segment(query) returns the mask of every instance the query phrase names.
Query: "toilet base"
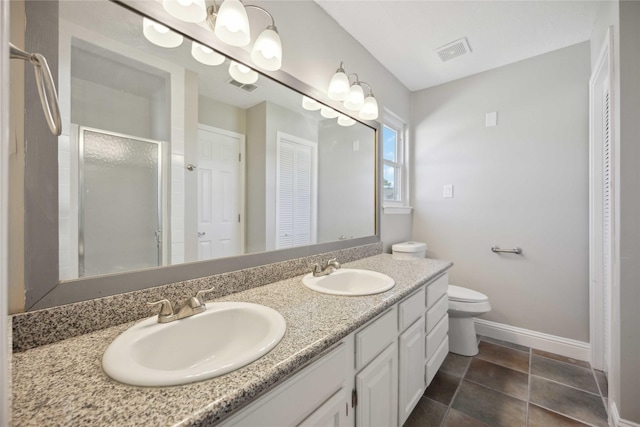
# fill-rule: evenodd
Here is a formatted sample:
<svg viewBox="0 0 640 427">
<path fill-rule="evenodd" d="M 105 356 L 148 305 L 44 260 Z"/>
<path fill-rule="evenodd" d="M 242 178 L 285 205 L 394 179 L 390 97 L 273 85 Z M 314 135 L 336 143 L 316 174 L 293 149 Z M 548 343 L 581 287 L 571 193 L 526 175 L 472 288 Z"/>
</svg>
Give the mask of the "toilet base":
<svg viewBox="0 0 640 427">
<path fill-rule="evenodd" d="M 479 352 L 473 317 L 452 317 L 450 314 L 449 319 L 449 329 L 448 333 L 449 339 L 449 351 L 453 353 L 465 356 L 475 356 Z"/>
</svg>

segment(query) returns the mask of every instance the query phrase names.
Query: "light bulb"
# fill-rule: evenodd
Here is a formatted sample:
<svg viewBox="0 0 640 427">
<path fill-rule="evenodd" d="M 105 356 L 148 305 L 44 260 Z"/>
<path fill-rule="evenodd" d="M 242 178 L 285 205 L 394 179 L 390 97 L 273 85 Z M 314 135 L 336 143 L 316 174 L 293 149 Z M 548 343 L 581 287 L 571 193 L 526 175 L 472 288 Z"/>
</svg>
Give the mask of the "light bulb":
<svg viewBox="0 0 640 427">
<path fill-rule="evenodd" d="M 167 12 L 176 18 L 186 22 L 195 23 L 201 22 L 205 20 L 207 16 L 205 0 L 163 0 L 163 7 Z"/>
<path fill-rule="evenodd" d="M 192 56 L 199 62 L 206 65 L 214 66 L 222 64 L 225 60 L 225 56 L 222 55 L 216 52 L 212 49 L 206 46 L 200 44 L 192 40 L 192 45 L 191 52 Z"/>
<path fill-rule="evenodd" d="M 314 111 L 318 110 L 322 108 L 322 105 L 317 101 L 313 99 L 306 96 L 303 96 L 302 102 L 302 106 L 305 110 Z"/>
<path fill-rule="evenodd" d="M 345 107 L 350 110 L 355 111 L 359 111 L 362 107 L 364 103 L 364 93 L 362 87 L 358 83 L 354 83 L 351 87 L 349 94 L 347 98 L 344 103 Z"/>
<path fill-rule="evenodd" d="M 349 80 L 341 66 L 336 72 L 332 78 L 329 85 L 328 93 L 328 97 L 333 100 L 342 101 L 346 100 L 349 94 Z"/>
<path fill-rule="evenodd" d="M 325 106 L 321 106 L 321 115 L 326 118 L 329 119 L 337 118 L 340 113 L 329 107 Z"/>
<path fill-rule="evenodd" d="M 271 71 L 275 71 L 281 68 L 282 58 L 282 46 L 280 38 L 276 28 L 274 26 L 270 26 L 263 31 L 256 40 L 251 53 L 251 57 L 254 63 L 261 68 Z"/>
<path fill-rule="evenodd" d="M 355 120 L 345 115 L 341 114 L 340 114 L 338 118 L 337 123 L 341 126 L 347 127 L 348 126 L 352 126 L 354 123 L 355 125 Z"/>
<path fill-rule="evenodd" d="M 241 83 L 246 84 L 252 84 L 257 81 L 259 76 L 257 72 L 242 64 L 240 64 L 232 60 L 229 69 L 229 73 L 233 79 Z"/>
<path fill-rule="evenodd" d="M 364 104 L 362 108 L 359 113 L 359 117 L 365 120 L 376 120 L 379 114 L 378 105 L 376 100 L 374 96 L 370 93 L 364 100 Z"/>
<path fill-rule="evenodd" d="M 250 29 L 247 14 L 243 4 L 238 0 L 224 0 L 219 9 L 217 14 L 215 26 L 215 35 L 222 41 L 233 46 L 247 46 L 250 42 Z"/>
<path fill-rule="evenodd" d="M 183 41 L 183 36 L 172 31 L 167 27 L 148 18 L 143 18 L 143 33 L 146 39 L 157 46 L 168 48 L 174 48 L 180 46 Z"/>
</svg>

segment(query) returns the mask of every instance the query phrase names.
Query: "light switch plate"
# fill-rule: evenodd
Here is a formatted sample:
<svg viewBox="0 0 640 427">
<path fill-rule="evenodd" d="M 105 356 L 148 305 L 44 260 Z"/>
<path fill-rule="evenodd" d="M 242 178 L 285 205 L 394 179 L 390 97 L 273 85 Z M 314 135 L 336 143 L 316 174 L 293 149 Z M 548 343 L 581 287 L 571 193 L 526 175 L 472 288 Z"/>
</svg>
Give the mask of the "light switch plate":
<svg viewBox="0 0 640 427">
<path fill-rule="evenodd" d="M 448 185 L 443 185 L 443 198 L 453 198 L 453 185 L 451 184 L 446 184 Z"/>
<path fill-rule="evenodd" d="M 355 152 L 359 151 L 359 140 L 354 140 L 353 143 L 353 151 Z"/>
<path fill-rule="evenodd" d="M 497 112 L 489 112 L 491 113 L 486 113 L 485 120 L 485 126 L 488 127 L 492 127 L 497 126 Z"/>
</svg>

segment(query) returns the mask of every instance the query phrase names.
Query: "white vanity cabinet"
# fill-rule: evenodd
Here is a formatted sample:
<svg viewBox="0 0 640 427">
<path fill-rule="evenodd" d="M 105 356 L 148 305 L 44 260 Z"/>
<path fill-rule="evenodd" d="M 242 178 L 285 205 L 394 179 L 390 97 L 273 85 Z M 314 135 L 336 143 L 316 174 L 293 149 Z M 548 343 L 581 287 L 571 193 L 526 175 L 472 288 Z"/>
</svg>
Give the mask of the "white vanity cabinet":
<svg viewBox="0 0 640 427">
<path fill-rule="evenodd" d="M 345 426 L 367 427 L 372 426 L 401 427 L 416 405 L 448 353 L 448 301 L 447 297 L 448 275 L 444 275 L 422 287 L 345 338 L 334 348 L 282 383 L 223 422 L 224 426 Z"/>
</svg>

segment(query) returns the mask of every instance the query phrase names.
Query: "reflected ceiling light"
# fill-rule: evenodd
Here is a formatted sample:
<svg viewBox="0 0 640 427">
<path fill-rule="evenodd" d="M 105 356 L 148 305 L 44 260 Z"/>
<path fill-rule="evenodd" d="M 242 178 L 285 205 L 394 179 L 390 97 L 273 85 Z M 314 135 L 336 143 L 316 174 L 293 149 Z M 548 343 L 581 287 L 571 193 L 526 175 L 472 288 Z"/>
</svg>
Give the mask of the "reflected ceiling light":
<svg viewBox="0 0 640 427">
<path fill-rule="evenodd" d="M 225 60 L 225 56 L 222 55 L 210 48 L 194 41 L 192 41 L 192 45 L 191 52 L 192 56 L 199 62 L 206 65 L 215 66 L 222 64 Z"/>
<path fill-rule="evenodd" d="M 328 119 L 332 119 L 338 117 L 340 113 L 331 108 L 326 106 L 322 106 L 321 109 L 321 115 L 326 118 Z"/>
<path fill-rule="evenodd" d="M 375 120 L 378 118 L 379 114 L 378 104 L 374 96 L 370 85 L 365 82 L 359 82 L 368 86 L 369 90 L 368 94 L 364 100 L 363 106 L 359 113 L 359 118 L 366 120 Z"/>
<path fill-rule="evenodd" d="M 333 100 L 340 101 L 346 100 L 349 95 L 350 86 L 348 78 L 344 71 L 343 67 L 343 63 L 341 62 L 339 67 L 330 82 L 328 92 L 328 97 Z"/>
<path fill-rule="evenodd" d="M 163 6 L 166 11 L 174 17 L 186 22 L 196 23 L 204 21 L 207 17 L 205 0 L 163 0 Z"/>
<path fill-rule="evenodd" d="M 330 99 L 344 101 L 345 108 L 352 111 L 359 112 L 358 117 L 364 120 L 376 120 L 379 116 L 378 104 L 373 94 L 372 87 L 367 83 L 359 80 L 358 75 L 354 73 L 347 75 L 344 70 L 342 61 L 339 68 L 330 81 L 329 88 L 327 94 Z M 368 87 L 368 94 L 365 99 L 362 84 Z M 352 84 L 351 81 L 352 77 L 356 78 Z"/>
<path fill-rule="evenodd" d="M 167 27 L 148 18 L 143 18 L 143 33 L 146 39 L 157 46 L 168 48 L 174 48 L 180 46 L 183 41 L 183 36 L 172 31 Z"/>
<path fill-rule="evenodd" d="M 255 83 L 258 79 L 258 74 L 257 72 L 242 64 L 236 62 L 232 60 L 229 69 L 229 73 L 233 79 L 241 83 L 246 84 L 251 84 Z"/>
<path fill-rule="evenodd" d="M 314 111 L 318 110 L 322 108 L 322 105 L 317 101 L 313 99 L 306 96 L 303 96 L 302 101 L 302 106 L 305 110 Z"/>
<path fill-rule="evenodd" d="M 341 114 L 340 114 L 338 118 L 337 123 L 341 126 L 345 126 L 345 127 L 354 125 L 355 124 L 355 120 L 345 115 Z"/>
</svg>

